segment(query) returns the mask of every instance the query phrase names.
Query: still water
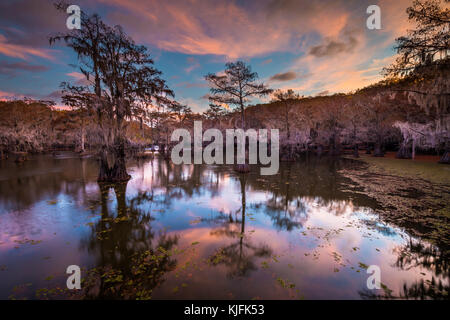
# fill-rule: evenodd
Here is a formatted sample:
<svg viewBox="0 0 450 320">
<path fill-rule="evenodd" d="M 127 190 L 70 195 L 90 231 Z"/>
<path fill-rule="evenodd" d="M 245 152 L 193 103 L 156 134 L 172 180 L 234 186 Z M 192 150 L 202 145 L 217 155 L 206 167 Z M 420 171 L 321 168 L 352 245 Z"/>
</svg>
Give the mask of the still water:
<svg viewBox="0 0 450 320">
<path fill-rule="evenodd" d="M 100 185 L 96 182 L 97 164 L 94 159 L 80 159 L 69 153 L 61 153 L 55 156 L 37 156 L 20 165 L 8 160 L 0 163 L 0 299 L 37 299 L 43 288 L 66 288 L 66 272 L 68 265 L 78 265 L 83 269 L 82 277 L 90 270 L 97 268 L 120 274 L 116 279 L 118 291 L 93 290 L 89 298 L 124 298 L 120 283 L 133 280 L 126 274 L 135 273 L 136 256 L 141 253 L 170 252 L 165 258 L 152 264 L 151 274 L 143 273 L 128 286 L 144 288 L 152 299 L 363 299 L 379 297 L 428 298 L 449 285 L 448 262 L 439 260 L 439 249 L 378 218 L 376 201 L 351 189 L 338 170 L 353 163 L 344 160 L 310 159 L 302 162 L 281 164 L 279 174 L 272 176 L 259 176 L 259 168 L 252 168 L 251 174 L 240 175 L 227 166 L 174 165 L 157 157 L 146 160 L 134 160 L 129 163 L 129 172 L 133 177 L 127 184 Z M 367 266 L 375 265 L 380 268 L 382 289 L 369 290 L 367 286 Z"/>
</svg>

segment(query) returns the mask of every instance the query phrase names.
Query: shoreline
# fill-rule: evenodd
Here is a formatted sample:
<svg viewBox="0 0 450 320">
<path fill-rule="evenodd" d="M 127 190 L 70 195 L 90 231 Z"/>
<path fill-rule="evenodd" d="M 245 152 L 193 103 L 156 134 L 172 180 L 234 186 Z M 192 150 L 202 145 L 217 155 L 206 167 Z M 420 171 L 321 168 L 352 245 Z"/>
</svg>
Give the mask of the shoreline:
<svg viewBox="0 0 450 320">
<path fill-rule="evenodd" d="M 411 234 L 433 243 L 441 249 L 445 257 L 450 253 L 450 184 L 443 181 L 450 181 L 447 177 L 450 173 L 450 168 L 444 165 L 421 161 L 410 162 L 411 160 L 383 158 L 374 158 L 367 155 L 358 159 L 344 157 L 359 162 L 363 166 L 359 168 L 343 169 L 339 171 L 344 177 L 349 178 L 352 182 L 362 189 L 362 191 L 352 191 L 364 194 L 376 200 L 382 209 L 376 210 L 380 217 L 405 229 Z M 425 175 L 420 172 L 413 173 L 409 171 L 417 165 L 423 164 L 436 166 L 437 171 L 441 171 L 441 175 L 431 174 Z M 347 185 L 354 189 L 354 185 Z M 392 160 L 398 162 L 393 164 Z"/>
</svg>

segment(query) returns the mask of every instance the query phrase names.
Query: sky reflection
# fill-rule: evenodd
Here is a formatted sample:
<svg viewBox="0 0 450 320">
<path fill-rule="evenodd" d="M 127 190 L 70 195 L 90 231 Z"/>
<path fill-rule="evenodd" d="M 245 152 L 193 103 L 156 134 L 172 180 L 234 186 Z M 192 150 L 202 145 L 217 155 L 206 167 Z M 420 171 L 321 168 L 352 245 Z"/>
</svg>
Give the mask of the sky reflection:
<svg viewBox="0 0 450 320">
<path fill-rule="evenodd" d="M 261 178 L 254 169 L 249 175 L 236 175 L 230 167 L 197 166 L 176 166 L 158 159 L 130 163 L 131 180 L 126 185 L 114 186 L 98 185 L 95 181 L 96 161 L 70 158 L 54 161 L 47 171 L 39 159 L 24 164 L 21 177 L 8 174 L 14 167 L 3 164 L 0 168 L 0 190 L 6 190 L 0 196 L 0 298 L 6 299 L 10 296 L 33 298 L 36 290 L 44 287 L 65 286 L 65 267 L 75 263 L 85 268 L 107 266 L 127 270 L 132 267 L 130 257 L 137 252 L 151 251 L 165 245 L 185 251 L 174 254 L 161 279 L 154 283 L 152 299 L 253 299 L 353 299 L 383 297 L 390 289 L 392 296 L 403 297 L 406 293 L 426 296 L 427 280 L 449 288 L 448 264 L 439 260 L 439 249 L 410 236 L 404 231 L 380 221 L 374 210 L 376 203 L 363 195 L 342 190 L 338 168 L 347 164 L 341 162 L 332 164 L 325 160 L 317 160 L 304 164 L 284 164 L 277 176 Z M 379 265 L 385 290 L 367 290 L 365 266 Z M 27 187 L 37 189 L 18 197 L 15 189 Z M 39 176 L 35 172 L 35 166 L 41 166 Z M 75 164 L 82 170 L 70 170 Z"/>
</svg>

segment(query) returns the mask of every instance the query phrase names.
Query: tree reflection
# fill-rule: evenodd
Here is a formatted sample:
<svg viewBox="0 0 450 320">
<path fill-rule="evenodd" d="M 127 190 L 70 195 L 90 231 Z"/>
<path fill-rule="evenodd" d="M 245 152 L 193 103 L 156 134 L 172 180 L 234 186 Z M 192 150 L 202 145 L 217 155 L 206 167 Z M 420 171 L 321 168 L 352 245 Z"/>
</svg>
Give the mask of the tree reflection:
<svg viewBox="0 0 450 320">
<path fill-rule="evenodd" d="M 348 211 L 349 205 L 364 206 L 371 202 L 367 196 L 359 195 L 353 196 L 352 201 L 349 201 L 349 194 L 341 190 L 340 185 L 344 182 L 344 178 L 339 175 L 338 171 L 342 166 L 341 161 L 337 159 L 317 158 L 305 158 L 303 163 L 282 163 L 280 171 L 277 175 L 260 177 L 258 176 L 250 176 L 249 183 L 254 190 L 259 190 L 271 193 L 266 201 L 254 206 L 264 208 L 264 213 L 268 215 L 277 229 L 289 231 L 302 227 L 309 218 L 308 213 L 310 205 L 317 205 L 336 215 L 342 215 Z"/>
<path fill-rule="evenodd" d="M 419 268 L 428 270 L 434 275 L 430 278 L 425 280 L 421 279 L 411 285 L 404 284 L 401 297 L 407 299 L 448 299 L 448 295 L 450 290 L 449 283 L 450 278 L 449 259 L 446 251 L 442 250 L 431 244 L 418 240 L 410 239 L 405 245 L 396 248 L 397 260 L 394 265 L 402 270 L 409 270 L 413 268 Z"/>
<path fill-rule="evenodd" d="M 95 181 L 96 163 L 89 159 L 80 159 L 69 154 L 63 160 L 48 156 L 37 156 L 33 157 L 33 161 L 28 161 L 18 166 L 12 161 L 0 161 L 0 212 L 13 210 L 20 211 L 24 211 L 30 208 L 37 202 L 50 198 L 55 198 L 62 193 L 68 194 L 76 201 L 81 200 L 85 194 L 80 194 L 80 191 L 84 192 L 87 184 Z"/>
<path fill-rule="evenodd" d="M 91 235 L 84 244 L 90 252 L 96 255 L 96 268 L 89 270 L 84 291 L 83 289 L 84 298 L 129 299 L 143 299 L 151 297 L 152 290 L 164 281 L 165 274 L 175 268 L 176 260 L 171 256 L 170 251 L 178 243 L 178 237 L 169 235 L 163 231 L 156 235 L 151 228 L 151 223 L 154 219 L 150 213 L 139 208 L 142 202 L 151 202 L 153 195 L 148 193 L 141 193 L 127 202 L 126 195 L 127 182 L 118 184 L 99 184 L 101 203 L 101 219 L 93 226 Z M 115 192 L 117 208 L 112 210 L 107 198 L 111 188 Z"/>
<path fill-rule="evenodd" d="M 361 297 L 367 299 L 437 299 L 448 300 L 450 272 L 449 268 L 448 257 L 445 251 L 442 251 L 434 245 L 423 242 L 420 240 L 409 239 L 405 244 L 394 249 L 397 259 L 394 266 L 405 271 L 416 268 L 425 269 L 431 272 L 431 279 L 420 279 L 411 284 L 404 283 L 401 292 L 395 297 L 385 286 L 382 294 L 378 294 L 367 290 L 360 292 Z"/>
<path fill-rule="evenodd" d="M 340 188 L 344 178 L 339 175 L 340 161 L 324 159 L 306 159 L 304 163 L 283 163 L 277 176 L 261 176 L 257 174 L 238 175 L 228 166 L 178 165 L 157 157 L 136 165 L 133 179 L 123 184 L 99 184 L 97 190 L 95 161 L 85 159 L 67 159 L 55 162 L 55 167 L 47 167 L 54 162 L 36 163 L 36 169 L 29 162 L 24 164 L 21 174 L 14 172 L 15 178 L 0 181 L 0 209 L 33 207 L 39 201 L 58 198 L 60 194 L 70 196 L 61 200 L 61 208 L 68 206 L 67 216 L 73 221 L 84 223 L 93 217 L 89 214 L 99 213 L 100 217 L 93 223 L 88 223 L 91 233 L 86 237 L 86 228 L 77 229 L 82 238 L 80 255 L 94 267 L 83 274 L 83 298 L 115 299 L 150 298 L 154 289 L 159 286 L 176 266 L 178 238 L 163 231 L 156 231 L 154 225 L 174 226 L 187 237 L 180 242 L 190 241 L 191 221 L 209 223 L 209 229 L 200 227 L 196 235 L 209 232 L 211 237 L 199 239 L 201 256 L 194 263 L 204 264 L 204 257 L 215 272 L 224 272 L 228 277 L 241 278 L 254 276 L 261 261 L 278 253 L 266 244 L 257 241 L 249 226 L 250 220 L 258 220 L 256 225 L 264 224 L 264 228 L 292 232 L 289 238 L 294 239 L 296 229 L 302 228 L 311 217 L 310 225 L 315 226 L 315 218 L 323 219 L 341 216 L 343 222 L 350 216 L 362 224 L 361 232 L 369 229 L 397 244 L 401 243 L 398 230 L 366 212 L 358 212 L 357 207 L 376 207 L 368 196 Z M 448 254 L 439 247 L 413 239 L 388 254 L 396 260 L 389 272 L 427 272 L 426 276 L 412 276 L 418 281 L 406 283 L 400 291 L 391 292 L 388 288 L 377 292 L 361 291 L 361 297 L 375 299 L 405 298 L 410 299 L 444 299 L 448 292 L 449 275 Z M 13 216 L 24 225 L 31 219 L 36 210 L 29 210 Z M 309 234 L 295 243 L 301 249 L 308 243 L 302 239 L 313 239 Z M 328 241 L 335 230 L 329 230 L 322 239 Z M 212 256 L 208 245 L 216 242 Z M 153 212 L 165 212 L 174 214 L 158 214 L 158 222 Z M 46 174 L 32 174 L 36 170 Z M 162 291 L 171 284 L 165 283 Z M 82 216 L 74 219 L 79 212 Z"/>
<path fill-rule="evenodd" d="M 280 183 L 280 187 L 275 189 L 280 191 L 272 192 L 271 196 L 267 201 L 265 205 L 265 212 L 270 217 L 277 229 L 291 231 L 295 228 L 301 228 L 303 223 L 308 219 L 306 208 L 301 199 L 295 196 L 295 192 L 291 189 L 296 189 L 290 185 L 295 180 L 292 176 L 292 166 L 290 165 L 280 176 L 279 181 L 284 183 Z"/>
<path fill-rule="evenodd" d="M 408 270 L 415 267 L 421 267 L 433 272 L 437 276 L 443 276 L 450 277 L 449 261 L 447 252 L 442 250 L 431 244 L 410 238 L 405 245 L 396 248 L 395 251 L 397 255 L 397 259 L 395 266 L 403 270 Z"/>
<path fill-rule="evenodd" d="M 259 258 L 268 257 L 272 255 L 272 251 L 268 245 L 264 244 L 255 245 L 251 243 L 248 235 L 245 230 L 246 224 L 246 189 L 247 175 L 240 173 L 239 178 L 241 193 L 241 207 L 235 214 L 241 213 L 241 219 L 233 218 L 230 212 L 228 219 L 223 219 L 224 215 L 218 217 L 222 220 L 223 227 L 211 230 L 211 235 L 225 236 L 234 239 L 238 238 L 238 240 L 227 246 L 221 248 L 210 258 L 210 262 L 214 265 L 225 265 L 228 270 L 227 275 L 230 277 L 247 277 L 253 271 L 257 270 L 256 261 Z"/>
</svg>

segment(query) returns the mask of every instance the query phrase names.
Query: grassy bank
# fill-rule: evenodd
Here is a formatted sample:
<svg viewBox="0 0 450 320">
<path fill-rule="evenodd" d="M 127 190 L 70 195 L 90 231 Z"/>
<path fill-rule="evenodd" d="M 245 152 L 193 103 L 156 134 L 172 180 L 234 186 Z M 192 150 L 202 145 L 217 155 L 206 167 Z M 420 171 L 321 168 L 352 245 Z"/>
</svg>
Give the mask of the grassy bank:
<svg viewBox="0 0 450 320">
<path fill-rule="evenodd" d="M 429 159 L 423 160 L 412 160 L 396 159 L 392 157 L 376 158 L 369 155 L 362 155 L 359 159 L 363 165 L 357 168 L 341 170 L 341 173 L 362 188 L 361 192 L 377 200 L 381 208 L 378 212 L 383 219 L 404 228 L 411 234 L 438 245 L 444 256 L 448 257 L 450 246 L 450 166 L 439 164 Z"/>
<path fill-rule="evenodd" d="M 439 159 L 438 157 L 431 157 L 414 160 L 402 159 L 398 159 L 390 155 L 386 157 L 381 158 L 368 155 L 361 155 L 360 160 L 369 165 L 368 170 L 375 173 L 393 175 L 406 178 L 418 179 L 422 179 L 433 183 L 450 185 L 450 166 L 437 163 Z"/>
</svg>

